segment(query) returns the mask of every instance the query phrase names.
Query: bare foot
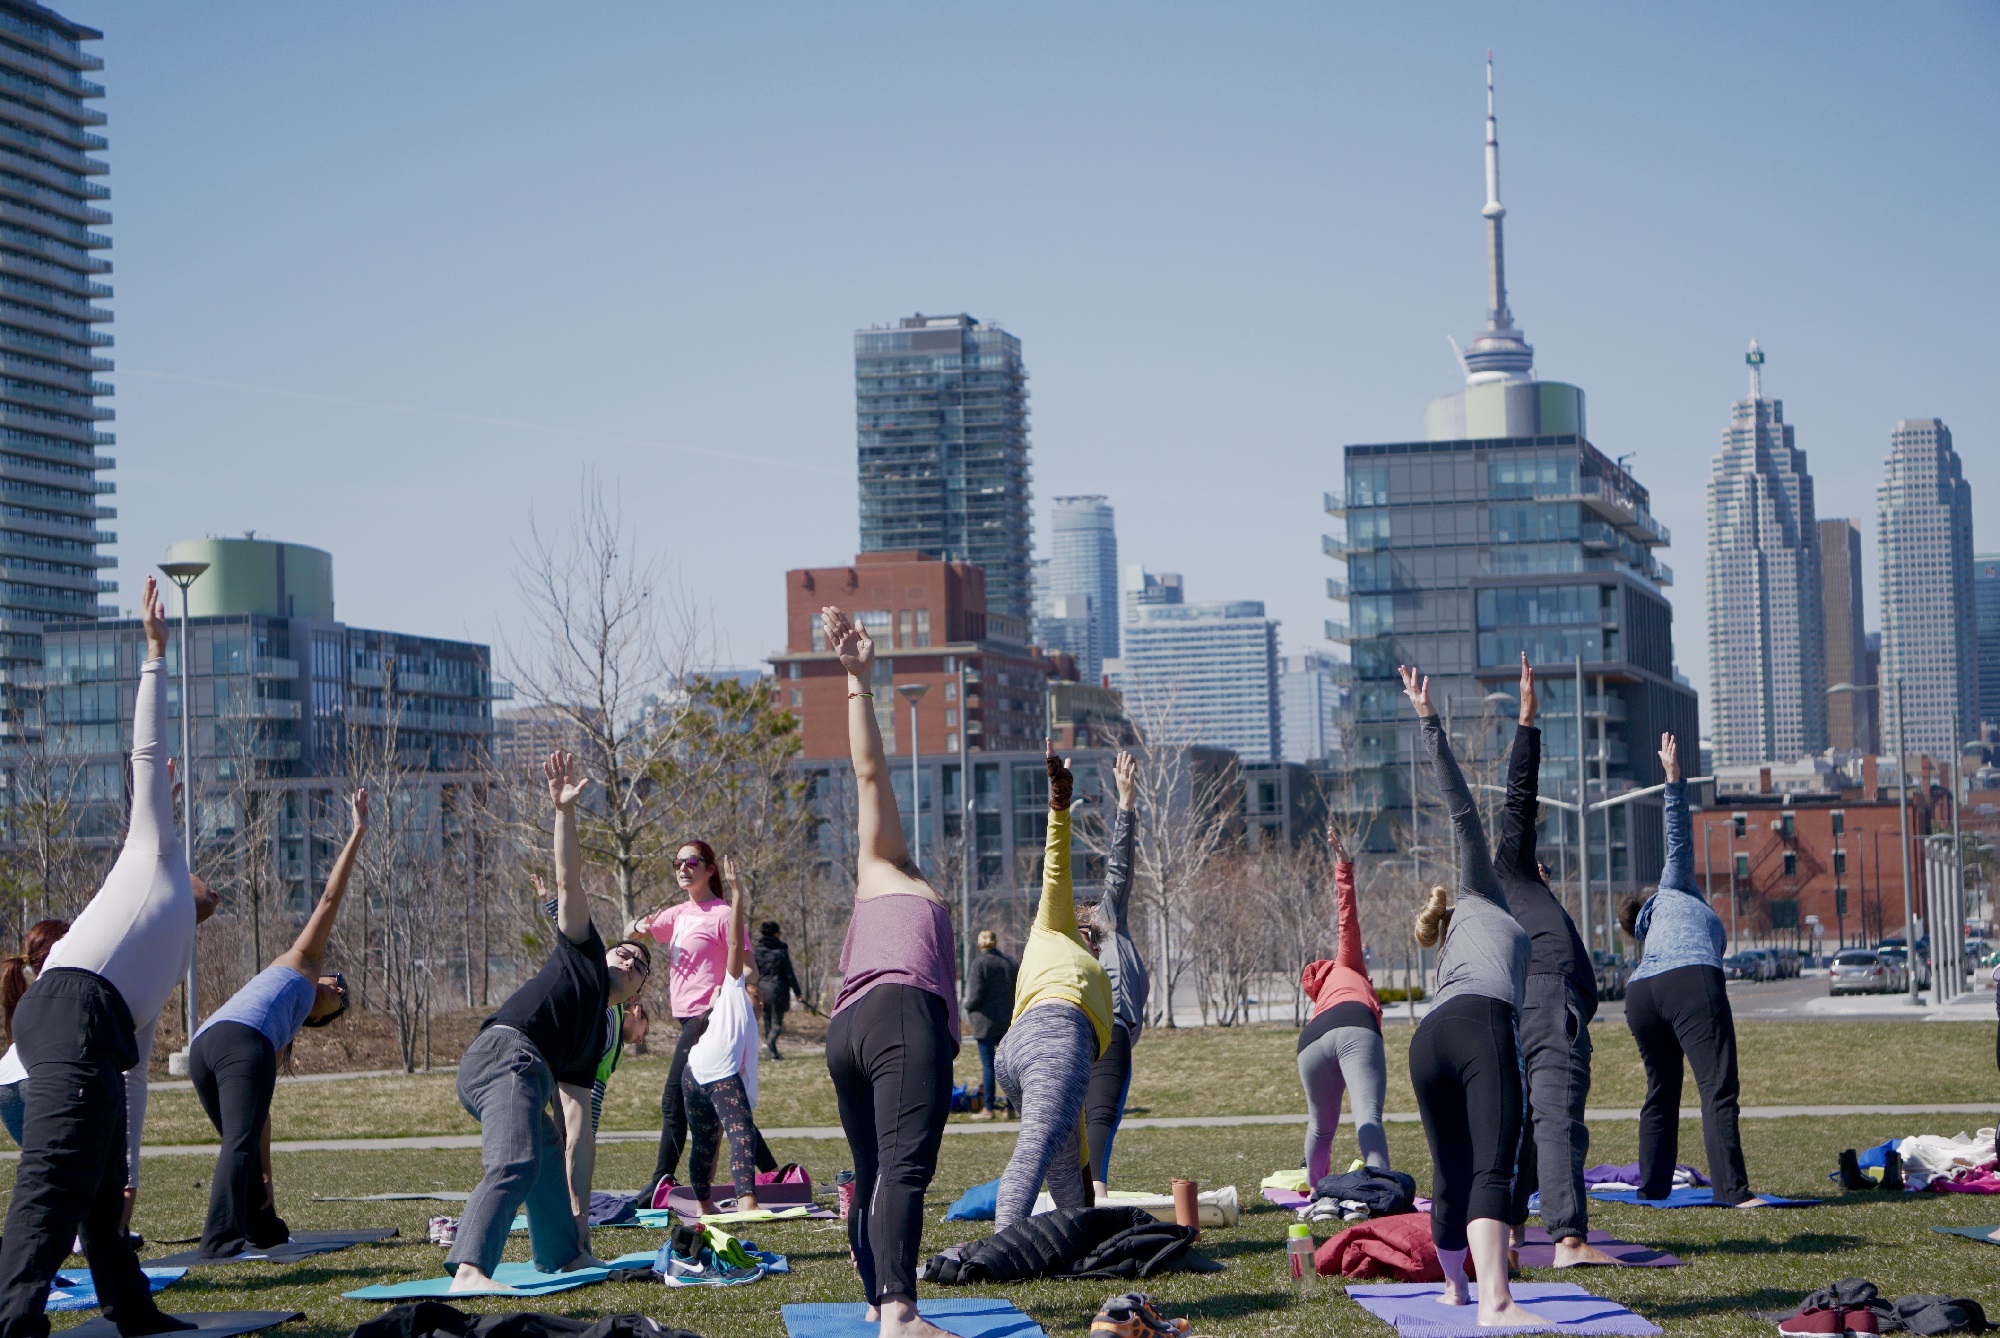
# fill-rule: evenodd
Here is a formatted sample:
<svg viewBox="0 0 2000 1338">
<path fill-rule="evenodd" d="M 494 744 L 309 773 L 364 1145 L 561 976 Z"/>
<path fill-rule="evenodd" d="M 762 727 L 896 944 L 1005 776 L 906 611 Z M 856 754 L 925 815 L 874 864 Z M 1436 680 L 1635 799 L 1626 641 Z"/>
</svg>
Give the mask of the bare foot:
<svg viewBox="0 0 2000 1338">
<path fill-rule="evenodd" d="M 1770 1201 L 1758 1196 L 1753 1196 L 1733 1206 L 1737 1208 L 1751 1208 L 1771 1206 Z"/>
<path fill-rule="evenodd" d="M 1461 1306 L 1468 1304 L 1467 1288 L 1464 1283 L 1447 1280 L 1443 1285 L 1443 1289 L 1436 1298 L 1438 1305 Z"/>
<path fill-rule="evenodd" d="M 516 1288 L 496 1283 L 476 1266 L 469 1263 L 463 1263 L 458 1266 L 449 1290 L 454 1293 L 482 1291 L 516 1292 Z"/>
<path fill-rule="evenodd" d="M 606 1263 L 587 1251 L 580 1253 L 568 1263 L 559 1268 L 556 1272 L 571 1272 L 585 1269 L 609 1267 Z"/>
<path fill-rule="evenodd" d="M 1556 1243 L 1554 1267 L 1561 1268 L 1591 1265 L 1615 1266 L 1618 1261 L 1582 1237 L 1570 1236 Z"/>
<path fill-rule="evenodd" d="M 743 1212 L 753 1212 L 761 1209 L 754 1193 L 738 1196 L 734 1206 L 734 1211 Z"/>
<path fill-rule="evenodd" d="M 948 1333 L 918 1316 L 915 1299 L 907 1297 L 884 1297 L 880 1304 L 880 1338 L 952 1338 Z"/>
<path fill-rule="evenodd" d="M 1520 1327 L 1540 1325 L 1554 1326 L 1552 1322 L 1520 1305 L 1509 1295 L 1496 1288 L 1496 1298 L 1490 1302 L 1482 1295 L 1478 1308 L 1477 1322 L 1483 1327 Z"/>
<path fill-rule="evenodd" d="M 698 1203 L 698 1213 L 703 1216 L 716 1215 L 721 1211 L 712 1198 L 699 1198 Z"/>
</svg>

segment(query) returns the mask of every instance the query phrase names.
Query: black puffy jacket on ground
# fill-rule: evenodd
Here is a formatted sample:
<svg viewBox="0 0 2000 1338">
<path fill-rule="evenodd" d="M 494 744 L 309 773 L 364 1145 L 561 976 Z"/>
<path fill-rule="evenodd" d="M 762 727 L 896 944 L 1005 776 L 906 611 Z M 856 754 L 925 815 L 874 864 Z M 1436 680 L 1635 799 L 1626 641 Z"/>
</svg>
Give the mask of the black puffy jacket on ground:
<svg viewBox="0 0 2000 1338">
<path fill-rule="evenodd" d="M 1024 1218 L 990 1238 L 930 1258 L 921 1269 L 922 1279 L 951 1285 L 1007 1282 L 1041 1278 L 1148 1278 L 1181 1260 L 1197 1236 L 1195 1228 L 1161 1222 L 1143 1209 L 1128 1207 L 1060 1209 Z"/>
<path fill-rule="evenodd" d="M 702 1338 L 690 1331 L 666 1327 L 652 1318 L 634 1313 L 616 1314 L 593 1320 L 533 1312 L 472 1315 L 440 1301 L 429 1300 L 398 1305 L 351 1331 L 350 1338 L 529 1338 Z"/>
</svg>

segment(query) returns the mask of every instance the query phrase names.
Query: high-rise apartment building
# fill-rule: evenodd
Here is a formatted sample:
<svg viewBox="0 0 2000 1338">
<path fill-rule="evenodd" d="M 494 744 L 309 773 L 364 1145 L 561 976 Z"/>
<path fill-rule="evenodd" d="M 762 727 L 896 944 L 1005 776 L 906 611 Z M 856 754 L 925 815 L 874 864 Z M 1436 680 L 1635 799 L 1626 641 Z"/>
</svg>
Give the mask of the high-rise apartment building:
<svg viewBox="0 0 2000 1338">
<path fill-rule="evenodd" d="M 1112 677 L 1134 726 L 1154 742 L 1232 749 L 1245 762 L 1279 761 L 1282 743 L 1277 675 L 1277 621 L 1267 618 L 1262 601 L 1184 602 L 1179 574 L 1155 575 L 1128 568 L 1121 656 Z"/>
<path fill-rule="evenodd" d="M 1864 686 L 1871 683 L 1863 606 L 1861 542 L 1860 526 L 1851 519 L 1839 518 L 1818 521 L 1822 642 L 1828 688 L 1842 684 Z M 1874 693 L 1840 693 L 1827 697 L 1828 744 L 1833 748 L 1871 753 L 1877 752 Z"/>
<path fill-rule="evenodd" d="M 1081 680 L 1090 684 L 1101 681 L 1102 660 L 1120 655 L 1119 575 L 1114 509 L 1103 495 L 1086 495 L 1054 498 L 1043 617 L 1073 621 L 1080 616 L 1088 621 L 1081 636 L 1073 627 L 1064 634 L 1069 643 L 1059 646 L 1045 640 L 1051 649 L 1063 649 L 1077 658 Z M 1054 610 L 1060 601 L 1063 612 Z"/>
<path fill-rule="evenodd" d="M 1328 622 L 1329 639 L 1351 643 L 1355 726 L 1345 750 L 1370 808 L 1406 810 L 1415 725 L 1396 676 L 1398 664 L 1416 664 L 1431 676 L 1433 696 L 1456 723 L 1506 715 L 1491 695 L 1511 692 L 1523 651 L 1542 670 L 1543 792 L 1571 797 L 1577 788 L 1577 663 L 1583 674 L 1584 759 L 1599 794 L 1649 786 L 1659 779 L 1654 753 L 1660 732 L 1673 730 L 1691 752 L 1698 736 L 1695 693 L 1673 670 L 1670 572 L 1652 553 L 1669 542 L 1668 531 L 1649 514 L 1649 493 L 1624 467 L 1589 442 L 1581 388 L 1534 378 L 1532 349 L 1512 319 L 1505 290 L 1497 143 L 1489 67 L 1486 165 L 1489 280 L 1486 328 L 1463 354 L 1467 387 L 1429 405 L 1423 440 L 1346 446 L 1344 484 L 1326 496 L 1326 509 L 1347 524 L 1323 546 L 1345 566 L 1328 593 L 1348 606 L 1348 622 Z M 1657 875 L 1662 856 L 1657 800 L 1621 805 L 1592 830 L 1594 875 L 1630 887 Z"/>
<path fill-rule="evenodd" d="M 1908 718 L 1904 723 L 1904 748 L 1910 753 L 1955 758 L 1962 743 L 1972 740 L 1977 723 L 1975 630 L 1971 498 L 1948 426 L 1935 418 L 1898 421 L 1894 430 L 1883 482 L 1877 487 L 1882 692 L 1889 697 L 1900 679 Z M 1882 708 L 1885 731 L 1894 726 L 1888 702 Z"/>
<path fill-rule="evenodd" d="M 1974 584 L 1975 592 L 1975 628 L 1980 722 L 1985 726 L 2000 727 L 2000 553 L 1975 556 Z"/>
<path fill-rule="evenodd" d="M 861 552 L 914 551 L 935 558 L 972 563 L 984 569 L 989 610 L 1027 623 L 1032 615 L 1032 534 L 1027 375 L 1016 336 L 966 315 L 928 316 L 919 313 L 888 326 L 855 332 L 855 347 Z"/>
<path fill-rule="evenodd" d="M 1791 426 L 1783 422 L 1783 402 L 1763 396 L 1761 381 L 1764 354 L 1753 339 L 1749 352 L 1750 396 L 1735 403 L 1707 485 L 1707 600 L 1711 677 L 1709 728 L 1717 766 L 1791 760 L 1819 753 L 1827 746 L 1826 659 L 1821 627 L 1821 572 L 1812 478 Z"/>
<path fill-rule="evenodd" d="M 42 625 L 114 615 L 97 597 L 117 588 L 99 575 L 115 561 L 98 547 L 116 540 L 97 523 L 116 514 L 100 501 L 114 486 L 98 476 L 115 462 L 98 451 L 114 440 L 97 426 L 114 415 L 97 401 L 112 388 L 92 378 L 113 366 L 99 351 L 113 340 L 95 328 L 113 317 L 93 302 L 112 293 L 98 278 L 112 268 L 102 254 L 112 239 L 92 229 L 111 221 L 99 204 L 110 192 L 99 180 L 108 166 L 90 155 L 108 143 L 92 130 L 107 118 L 90 104 L 106 91 L 83 74 L 103 68 L 101 59 L 82 48 L 102 35 L 31 2 L 0 0 L 0 272 L 7 299 L 0 306 L 0 544 L 0 740 L 20 738 L 24 718 L 12 688 L 40 666 Z"/>
<path fill-rule="evenodd" d="M 1340 751 L 1342 738 L 1339 724 L 1345 693 L 1342 684 L 1347 667 L 1330 655 L 1311 651 L 1279 659 L 1279 687 L 1283 761 L 1308 765 L 1326 761 Z"/>
</svg>

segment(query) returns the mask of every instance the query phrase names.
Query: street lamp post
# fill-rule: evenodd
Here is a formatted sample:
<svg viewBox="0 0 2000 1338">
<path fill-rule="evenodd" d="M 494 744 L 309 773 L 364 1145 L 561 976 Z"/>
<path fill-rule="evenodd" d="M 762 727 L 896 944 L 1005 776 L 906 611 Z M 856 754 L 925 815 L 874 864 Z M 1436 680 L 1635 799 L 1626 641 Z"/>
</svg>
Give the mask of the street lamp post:
<svg viewBox="0 0 2000 1338">
<path fill-rule="evenodd" d="M 1911 858 L 1908 827 L 1908 804 L 1907 771 L 1904 732 L 1904 697 L 1902 680 L 1899 675 L 1894 681 L 1896 709 L 1895 744 L 1897 758 L 1901 863 L 1905 917 L 1904 937 L 1908 972 L 1908 1002 L 1913 1006 L 1922 1006 L 1918 983 Z M 1879 701 L 1881 684 L 1859 685 L 1843 682 L 1828 688 L 1829 694 L 1877 692 Z"/>
<path fill-rule="evenodd" d="M 970 904 L 975 864 L 978 858 L 976 808 L 969 754 L 969 713 L 966 695 L 965 660 L 961 657 L 957 663 L 957 702 L 962 823 L 961 830 L 962 846 L 960 880 L 960 980 L 969 976 L 974 935 L 970 920 Z"/>
<path fill-rule="evenodd" d="M 920 776 L 920 745 L 918 733 L 918 703 L 927 693 L 929 685 L 925 683 L 905 683 L 897 686 L 896 691 L 909 703 L 911 726 L 912 833 L 910 857 L 921 875 L 922 868 L 921 801 Z"/>
<path fill-rule="evenodd" d="M 160 569 L 180 590 L 180 635 L 179 644 L 181 740 L 181 782 L 183 786 L 182 820 L 183 854 L 191 876 L 193 872 L 194 846 L 192 836 L 192 816 L 195 799 L 194 774 L 191 752 L 191 728 L 192 702 L 190 691 L 189 588 L 210 566 L 206 561 L 163 562 Z M 199 1006 L 195 943 L 191 939 L 185 984 L 186 1035 L 190 1044 L 197 1028 Z M 187 1053 L 185 1047 L 178 1057 L 185 1068 Z"/>
</svg>

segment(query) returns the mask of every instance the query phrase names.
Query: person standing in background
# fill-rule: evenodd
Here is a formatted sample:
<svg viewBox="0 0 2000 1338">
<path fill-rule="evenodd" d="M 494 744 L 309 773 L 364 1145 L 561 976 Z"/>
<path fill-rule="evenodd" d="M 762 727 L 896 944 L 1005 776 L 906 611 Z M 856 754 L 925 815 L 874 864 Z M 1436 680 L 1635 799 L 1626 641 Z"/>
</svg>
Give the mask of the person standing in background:
<svg viewBox="0 0 2000 1338">
<path fill-rule="evenodd" d="M 983 1109 L 971 1118 L 987 1122 L 996 1119 L 1003 1099 L 995 1078 L 995 1059 L 997 1048 L 1011 1025 L 1016 979 L 1016 964 L 999 950 L 996 932 L 986 928 L 977 935 L 978 954 L 974 957 L 966 983 L 964 1003 L 980 1058 L 982 1079 Z"/>
<path fill-rule="evenodd" d="M 794 995 L 804 1001 L 805 995 L 794 970 L 788 946 L 780 937 L 781 926 L 775 921 L 763 921 L 759 927 L 759 935 L 752 952 L 756 977 L 756 985 L 762 1012 L 764 1042 L 772 1060 L 782 1060 L 776 1042 L 783 1030 L 785 1016 Z"/>
</svg>

